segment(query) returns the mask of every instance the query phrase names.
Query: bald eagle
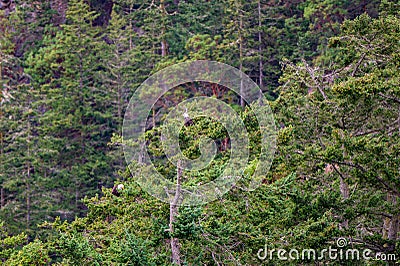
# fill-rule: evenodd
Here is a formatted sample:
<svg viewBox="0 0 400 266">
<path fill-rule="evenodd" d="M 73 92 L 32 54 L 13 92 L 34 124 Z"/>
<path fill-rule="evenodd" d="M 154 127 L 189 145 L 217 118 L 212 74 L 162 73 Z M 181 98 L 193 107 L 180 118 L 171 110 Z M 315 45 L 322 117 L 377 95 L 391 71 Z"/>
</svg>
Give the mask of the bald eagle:
<svg viewBox="0 0 400 266">
<path fill-rule="evenodd" d="M 187 108 L 185 112 L 183 115 L 185 121 L 184 125 L 187 126 L 193 125 L 193 121 L 192 120 L 187 112 Z"/>
<path fill-rule="evenodd" d="M 124 189 L 124 185 L 122 184 L 117 184 L 119 185 L 114 185 L 113 189 L 112 190 L 112 194 L 116 196 L 120 196 L 120 192 Z"/>
</svg>

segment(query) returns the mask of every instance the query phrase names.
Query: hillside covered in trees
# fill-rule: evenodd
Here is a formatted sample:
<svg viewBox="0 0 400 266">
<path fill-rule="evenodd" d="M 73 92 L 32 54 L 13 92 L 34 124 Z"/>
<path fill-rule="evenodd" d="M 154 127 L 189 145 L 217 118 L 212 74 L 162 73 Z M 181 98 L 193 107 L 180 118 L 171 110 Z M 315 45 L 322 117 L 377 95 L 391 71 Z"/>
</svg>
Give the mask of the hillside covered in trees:
<svg viewBox="0 0 400 266">
<path fill-rule="evenodd" d="M 396 0 L 246 0 L 103 0 L 56 0 L 44 1 L 0 0 L 0 260 L 3 265 L 330 265 L 394 265 L 400 262 L 400 3 Z M 187 159 L 201 158 L 204 138 L 215 140 L 216 153 L 211 163 L 199 171 L 182 170 L 171 162 L 163 149 L 163 125 L 168 113 L 185 100 L 201 96 L 224 102 L 234 110 L 247 130 L 249 159 L 240 179 L 228 192 L 205 204 L 187 206 L 159 201 L 137 182 L 152 175 L 140 158 L 126 163 L 123 150 L 128 144 L 137 149 L 146 149 L 155 169 L 167 179 L 186 189 L 216 180 L 224 171 L 234 150 L 230 134 L 221 122 L 205 117 L 190 118 L 178 133 L 179 145 Z M 249 176 L 257 175 L 257 167 L 268 167 L 259 155 L 262 150 L 262 130 L 254 113 L 254 105 L 244 103 L 241 96 L 221 84 L 202 82 L 180 84 L 158 99 L 149 113 L 144 136 L 146 147 L 138 147 L 123 138 L 124 118 L 130 100 L 139 86 L 153 74 L 176 64 L 196 60 L 210 60 L 233 66 L 248 75 L 259 88 L 274 116 L 277 134 L 274 157 L 268 173 L 256 176 L 262 184 L 253 191 L 246 189 Z M 322 250 L 349 248 L 360 251 L 359 259 L 343 257 L 302 257 L 302 250 Z M 286 260 L 277 255 L 277 249 L 287 250 Z M 288 254 L 293 248 L 301 254 L 293 259 Z M 370 260 L 360 255 L 364 250 L 370 251 Z"/>
</svg>

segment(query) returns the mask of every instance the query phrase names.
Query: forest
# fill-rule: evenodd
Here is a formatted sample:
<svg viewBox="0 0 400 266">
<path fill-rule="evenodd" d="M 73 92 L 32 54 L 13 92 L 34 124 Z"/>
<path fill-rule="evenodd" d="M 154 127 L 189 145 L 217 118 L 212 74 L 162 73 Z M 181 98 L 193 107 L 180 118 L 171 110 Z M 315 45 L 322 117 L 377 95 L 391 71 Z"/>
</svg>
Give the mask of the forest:
<svg viewBox="0 0 400 266">
<path fill-rule="evenodd" d="M 20 265 L 399 265 L 400 258 L 400 0 L 53 0 L 0 0 L 0 263 L 7 266 Z M 173 75 L 164 75 L 175 86 L 156 99 L 149 110 L 143 108 L 159 92 L 143 85 L 159 73 L 180 65 L 181 72 L 195 75 L 190 67 L 197 62 L 206 62 L 206 68 L 217 62 L 233 69 L 257 88 L 259 104 L 244 101 L 242 80 L 239 93 L 216 79 L 178 83 Z M 181 193 L 198 188 L 212 188 L 226 174 L 239 177 L 221 193 L 213 194 L 199 204 L 186 204 Z M 128 139 L 127 134 L 137 129 L 128 122 L 146 116 L 141 134 L 137 139 Z M 165 189 L 164 201 L 153 194 L 165 184 L 156 182 L 159 174 L 173 189 Z M 178 147 L 183 157 L 202 166 L 192 170 L 173 154 Z M 213 146 L 215 153 L 209 162 L 205 163 L 203 149 Z M 258 114 L 268 114 L 270 124 L 266 129 L 260 123 Z M 218 114 L 221 103 L 235 116 Z M 175 117 L 168 123 L 174 112 L 183 112 L 184 123 Z M 215 116 L 191 115 L 201 109 Z M 265 156 L 265 139 L 273 153 Z M 174 141 L 165 141 L 165 131 L 174 136 Z M 245 150 L 234 146 L 244 138 Z M 233 134 L 239 126 L 247 133 Z M 258 182 L 253 190 L 251 177 Z M 166 142 L 174 147 L 165 151 Z M 138 156 L 127 156 L 127 150 Z"/>
</svg>

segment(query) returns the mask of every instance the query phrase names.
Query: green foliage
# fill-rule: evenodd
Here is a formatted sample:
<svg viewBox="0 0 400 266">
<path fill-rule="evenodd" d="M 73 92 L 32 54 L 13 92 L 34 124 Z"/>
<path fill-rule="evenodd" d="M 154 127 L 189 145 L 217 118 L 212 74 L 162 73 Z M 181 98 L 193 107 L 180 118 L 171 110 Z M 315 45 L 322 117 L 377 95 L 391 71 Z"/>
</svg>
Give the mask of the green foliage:
<svg viewBox="0 0 400 266">
<path fill-rule="evenodd" d="M 179 215 L 176 217 L 176 221 L 174 223 L 174 230 L 173 237 L 177 237 L 181 239 L 191 239 L 198 238 L 201 231 L 201 226 L 199 223 L 199 219 L 202 213 L 202 209 L 199 207 L 181 207 L 179 211 Z"/>
<path fill-rule="evenodd" d="M 398 144 L 396 129 L 386 126 L 397 122 L 398 114 L 398 103 L 391 101 L 398 97 L 397 86 L 392 86 L 399 81 L 396 73 L 399 33 L 399 21 L 397 17 L 389 16 L 374 19 L 364 14 L 353 20 L 345 21 L 341 28 L 342 34 L 329 40 L 335 52 L 330 55 L 332 68 L 322 71 L 318 66 L 311 66 L 305 62 L 295 65 L 288 62 L 285 66 L 285 72 L 281 81 L 286 83 L 275 106 L 281 124 L 294 128 L 295 134 L 280 147 L 282 154 L 291 154 L 289 160 L 282 157 L 286 167 L 291 166 L 311 184 L 314 184 L 316 192 L 321 195 L 321 191 L 326 191 L 335 184 L 341 194 L 329 193 L 326 198 L 316 197 L 320 204 L 326 205 L 345 223 L 342 234 L 350 235 L 363 239 L 363 244 L 372 242 L 379 246 L 381 250 L 394 250 L 394 245 L 390 243 L 390 233 L 384 233 L 371 229 L 384 223 L 380 211 L 384 211 L 396 219 L 397 208 L 390 195 L 397 192 L 398 183 L 394 177 L 399 165 L 394 158 Z M 353 229 L 360 221 L 371 231 L 375 238 Z M 343 196 L 343 203 L 330 203 Z M 281 131 L 282 136 L 287 130 L 285 126 Z M 304 208 L 308 213 L 312 213 L 310 209 Z"/>
<path fill-rule="evenodd" d="M 81 234 L 73 232 L 69 234 L 61 234 L 58 243 L 58 247 L 61 251 L 61 256 L 62 254 L 63 259 L 61 263 L 64 265 L 81 265 L 79 264 L 88 265 L 101 265 L 102 259 L 101 255 L 99 254 L 89 242 L 88 239 L 84 238 Z"/>
<path fill-rule="evenodd" d="M 0 223 L 0 261 L 3 262 L 7 261 L 7 260 L 21 249 L 19 248 L 25 244 L 26 244 L 27 240 L 27 235 L 24 233 L 19 234 L 14 236 L 9 235 L 6 231 L 5 228 L 4 223 L 2 220 Z"/>
<path fill-rule="evenodd" d="M 171 238 L 178 239 L 182 265 L 280 265 L 285 262 L 276 259 L 262 262 L 256 257 L 260 248 L 328 248 L 339 236 L 352 239 L 356 248 L 372 247 L 374 252 L 399 253 L 399 106 L 400 28 L 398 1 L 303 0 L 299 1 L 251 0 L 197 1 L 169 0 L 119 0 L 111 2 L 72 0 L 59 14 L 50 8 L 62 8 L 65 3 L 25 1 L 14 10 L 0 11 L 0 219 L 5 221 L 0 228 L 0 260 L 6 265 L 171 265 Z M 137 179 L 148 177 L 148 169 L 137 162 L 131 162 L 130 168 L 137 170 L 132 176 L 125 164 L 122 152 L 123 140 L 121 130 L 125 109 L 134 90 L 151 74 L 175 63 L 198 59 L 221 61 L 241 69 L 253 79 L 271 101 L 278 128 L 278 148 L 270 173 L 259 177 L 263 184 L 255 191 L 246 191 L 246 183 L 262 159 L 257 156 L 261 148 L 260 131 L 256 117 L 249 107 L 240 104 L 240 97 L 223 86 L 201 82 L 182 84 L 160 98 L 149 115 L 148 128 L 143 137 L 147 140 L 147 149 L 155 167 L 171 181 L 176 179 L 176 168 L 165 156 L 160 140 L 166 113 L 184 100 L 197 96 L 213 97 L 230 105 L 243 120 L 248 133 L 250 156 L 243 178 L 226 194 L 203 206 L 180 207 L 170 226 L 170 206 L 155 199 L 136 184 Z M 231 150 L 228 133 L 219 121 L 202 117 L 193 119 L 191 125 L 180 130 L 179 143 L 185 157 L 199 158 L 203 138 L 214 139 L 218 151 L 212 162 L 200 171 L 183 171 L 182 184 L 184 189 L 201 185 L 218 177 L 225 169 Z M 123 182 L 125 188 L 118 196 L 113 194 L 110 187 Z M 306 265 L 312 261 L 288 261 L 288 265 Z M 324 264 L 341 265 L 348 262 L 321 260 Z"/>
<path fill-rule="evenodd" d="M 137 239 L 135 235 L 130 233 L 126 232 L 125 238 L 122 241 L 118 239 L 114 239 L 111 243 L 110 247 L 108 249 L 108 254 L 111 263 L 117 263 L 121 264 L 145 266 L 146 265 L 156 265 L 149 259 L 149 255 L 147 252 L 147 247 L 148 243 L 140 239 Z"/>
<path fill-rule="evenodd" d="M 33 265 L 37 266 L 42 265 L 47 265 L 51 261 L 44 244 L 40 240 L 36 240 L 24 246 L 21 250 L 14 254 L 6 261 L 6 265 L 14 266 L 18 266 L 22 265 L 24 266 Z"/>
</svg>

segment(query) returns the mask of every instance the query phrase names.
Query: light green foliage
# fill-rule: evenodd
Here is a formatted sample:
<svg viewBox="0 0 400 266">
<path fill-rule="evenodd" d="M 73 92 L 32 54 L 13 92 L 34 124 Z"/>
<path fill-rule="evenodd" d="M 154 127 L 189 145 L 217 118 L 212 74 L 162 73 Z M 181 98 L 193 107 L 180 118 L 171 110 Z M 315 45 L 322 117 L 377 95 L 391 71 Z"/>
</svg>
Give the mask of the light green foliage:
<svg viewBox="0 0 400 266">
<path fill-rule="evenodd" d="M 7 261 L 10 257 L 19 251 L 21 246 L 23 246 L 27 241 L 27 235 L 24 233 L 19 234 L 14 236 L 9 235 L 6 231 L 5 228 L 4 223 L 2 220 L 0 223 L 0 260 L 3 262 Z"/>
<path fill-rule="evenodd" d="M 15 266 L 20 265 L 24 266 L 33 265 L 37 266 L 42 265 L 46 265 L 50 262 L 50 258 L 44 245 L 40 240 L 36 240 L 26 245 L 19 251 L 13 255 L 6 261 L 6 265 Z"/>
</svg>

